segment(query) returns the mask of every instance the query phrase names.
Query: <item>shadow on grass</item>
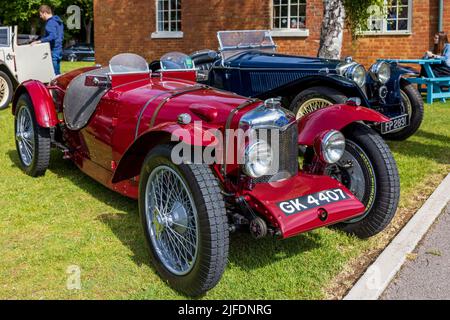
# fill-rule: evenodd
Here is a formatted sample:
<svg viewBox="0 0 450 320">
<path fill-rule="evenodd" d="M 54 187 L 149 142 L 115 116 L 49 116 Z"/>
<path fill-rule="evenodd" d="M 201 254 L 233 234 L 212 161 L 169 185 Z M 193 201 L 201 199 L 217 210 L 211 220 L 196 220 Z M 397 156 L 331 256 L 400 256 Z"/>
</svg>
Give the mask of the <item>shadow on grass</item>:
<svg viewBox="0 0 450 320">
<path fill-rule="evenodd" d="M 70 182 L 100 201 L 113 208 L 117 213 L 100 214 L 96 219 L 108 226 L 116 236 L 133 254 L 132 259 L 138 265 L 146 265 L 150 266 L 148 254 L 138 212 L 138 206 L 137 202 L 122 196 L 108 189 L 82 173 L 72 162 L 62 160 L 61 152 L 55 151 L 52 154 L 49 170 L 59 178 L 65 179 L 64 183 Z M 310 233 L 291 239 L 281 241 L 268 238 L 257 242 L 248 234 L 239 233 L 231 236 L 229 261 L 244 270 L 250 270 L 274 263 L 278 260 L 317 248 L 320 241 L 318 234 Z M 14 165 L 19 166 L 19 160 L 16 150 L 7 152 Z"/>
<path fill-rule="evenodd" d="M 421 130 L 419 130 L 415 135 L 419 137 L 431 140 L 436 140 L 441 142 L 447 145 L 448 146 L 450 146 L 450 137 L 445 135 L 437 134 Z"/>
<path fill-rule="evenodd" d="M 420 130 L 415 134 L 419 137 L 439 141 L 447 145 L 448 146 L 439 146 L 435 144 L 429 143 L 423 143 L 410 140 L 403 141 L 390 143 L 392 151 L 400 153 L 407 156 L 416 157 L 420 157 L 433 160 L 441 164 L 450 164 L 450 148 L 448 147 L 450 144 L 450 138 L 443 135 L 436 134 Z"/>
</svg>

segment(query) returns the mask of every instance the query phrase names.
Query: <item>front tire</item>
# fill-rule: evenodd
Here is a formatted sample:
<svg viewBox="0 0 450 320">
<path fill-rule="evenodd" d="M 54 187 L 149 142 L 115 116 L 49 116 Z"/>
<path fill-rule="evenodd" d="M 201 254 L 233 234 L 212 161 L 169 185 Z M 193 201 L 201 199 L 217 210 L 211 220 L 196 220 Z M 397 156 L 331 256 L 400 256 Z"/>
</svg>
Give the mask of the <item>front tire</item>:
<svg viewBox="0 0 450 320">
<path fill-rule="evenodd" d="M 12 99 L 13 93 L 13 85 L 11 80 L 7 74 L 1 71 L 0 72 L 0 110 L 7 109 Z"/>
<path fill-rule="evenodd" d="M 334 89 L 326 87 L 312 87 L 298 94 L 294 99 L 291 104 L 290 108 L 294 113 L 298 119 L 299 119 L 308 114 L 320 109 L 328 107 L 335 104 L 343 104 L 347 101 L 347 97 L 340 92 Z"/>
<path fill-rule="evenodd" d="M 423 121 L 424 115 L 424 104 L 423 99 L 420 93 L 414 85 L 408 82 L 403 80 L 401 84 L 401 89 L 402 105 L 405 112 L 409 114 L 410 125 L 402 130 L 384 135 L 382 136 L 386 139 L 391 140 L 402 141 L 407 139 L 416 133 L 419 129 Z"/>
<path fill-rule="evenodd" d="M 382 138 L 372 129 L 362 124 L 353 124 L 344 131 L 347 140 L 346 151 L 344 157 L 337 165 L 337 170 L 334 175 L 331 166 L 327 173 L 336 178 L 352 191 L 355 195 L 366 207 L 366 211 L 363 216 L 357 218 L 347 222 L 338 224 L 335 227 L 344 231 L 362 238 L 369 238 L 383 231 L 393 219 L 397 210 L 400 193 L 400 186 L 399 175 L 396 163 L 389 148 Z"/>
<path fill-rule="evenodd" d="M 144 161 L 140 177 L 139 196 L 139 210 L 152 261 L 161 278 L 166 281 L 176 290 L 189 296 L 199 296 L 211 289 L 218 283 L 226 267 L 229 247 L 229 230 L 224 201 L 218 183 L 209 166 L 192 164 L 174 165 L 171 159 L 172 146 L 162 145 L 152 150 Z"/>
<path fill-rule="evenodd" d="M 25 173 L 33 177 L 38 177 L 44 175 L 49 165 L 51 144 L 50 131 L 49 129 L 40 127 L 36 120 L 33 104 L 28 94 L 22 94 L 18 100 L 15 116 L 15 126 L 16 148 L 19 156 L 20 166 Z"/>
</svg>

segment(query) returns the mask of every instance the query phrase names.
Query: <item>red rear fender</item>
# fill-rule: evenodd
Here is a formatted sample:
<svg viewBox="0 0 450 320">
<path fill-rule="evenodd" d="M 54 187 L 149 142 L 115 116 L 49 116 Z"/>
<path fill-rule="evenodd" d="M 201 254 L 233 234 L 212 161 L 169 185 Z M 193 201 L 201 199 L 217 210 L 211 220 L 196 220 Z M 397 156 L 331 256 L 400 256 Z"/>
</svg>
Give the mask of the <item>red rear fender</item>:
<svg viewBox="0 0 450 320">
<path fill-rule="evenodd" d="M 324 131 L 335 130 L 340 131 L 352 123 L 362 121 L 372 123 L 379 123 L 388 122 L 389 118 L 373 110 L 362 107 L 357 107 L 346 105 L 336 105 L 318 110 L 305 116 L 299 120 L 299 145 L 313 145 L 315 138 Z"/>
<path fill-rule="evenodd" d="M 53 100 L 48 90 L 44 84 L 38 81 L 34 80 L 30 80 L 23 83 L 18 87 L 14 95 L 12 111 L 15 115 L 17 105 L 19 98 L 22 94 L 28 94 L 32 101 L 37 122 L 39 126 L 47 128 L 56 126 L 58 124 L 58 120 Z"/>
</svg>

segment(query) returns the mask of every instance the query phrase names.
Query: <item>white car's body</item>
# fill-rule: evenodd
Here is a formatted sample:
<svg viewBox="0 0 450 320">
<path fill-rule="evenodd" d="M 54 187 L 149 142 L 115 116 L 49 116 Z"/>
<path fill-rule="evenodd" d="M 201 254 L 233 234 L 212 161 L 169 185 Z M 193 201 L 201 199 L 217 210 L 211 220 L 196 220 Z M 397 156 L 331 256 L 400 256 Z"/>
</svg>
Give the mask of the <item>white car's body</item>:
<svg viewBox="0 0 450 320">
<path fill-rule="evenodd" d="M 8 107 L 13 91 L 18 84 L 31 79 L 40 81 L 44 83 L 49 83 L 55 76 L 52 61 L 50 47 L 48 43 L 40 44 L 19 44 L 18 37 L 17 27 L 0 27 L 0 109 Z"/>
</svg>

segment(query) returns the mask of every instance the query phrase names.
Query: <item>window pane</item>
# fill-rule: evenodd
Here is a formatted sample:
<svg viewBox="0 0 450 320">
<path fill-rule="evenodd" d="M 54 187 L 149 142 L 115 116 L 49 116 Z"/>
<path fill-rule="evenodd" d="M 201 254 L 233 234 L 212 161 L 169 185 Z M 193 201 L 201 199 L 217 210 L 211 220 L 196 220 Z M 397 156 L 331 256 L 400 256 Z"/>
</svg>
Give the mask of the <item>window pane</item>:
<svg viewBox="0 0 450 320">
<path fill-rule="evenodd" d="M 8 29 L 4 28 L 5 29 L 0 29 L 0 45 L 1 45 L 5 46 L 9 44 Z"/>
<path fill-rule="evenodd" d="M 389 32 L 404 31 L 408 31 L 410 27 L 410 7 L 412 4 L 412 0 L 395 0 L 389 1 L 385 0 L 386 8 L 385 15 L 381 14 L 382 10 L 378 14 L 375 9 L 370 14 L 372 15 L 368 22 L 368 27 L 370 31 L 380 31 Z"/>
<path fill-rule="evenodd" d="M 405 18 L 407 19 L 409 14 L 408 9 L 408 7 L 403 6 L 398 8 L 400 9 L 398 10 L 399 14 L 399 18 Z"/>
<path fill-rule="evenodd" d="M 157 21 L 158 31 L 181 31 L 181 0 L 158 0 L 157 5 Z"/>
<path fill-rule="evenodd" d="M 388 20 L 387 23 L 387 30 L 390 31 L 395 31 L 397 30 L 396 25 L 396 20 Z"/>
<path fill-rule="evenodd" d="M 273 0 L 273 29 L 294 29 L 305 28 L 306 14 L 306 0 Z"/>
<path fill-rule="evenodd" d="M 398 21 L 398 30 L 404 31 L 408 30 L 408 20 L 402 20 L 402 19 Z"/>
</svg>

